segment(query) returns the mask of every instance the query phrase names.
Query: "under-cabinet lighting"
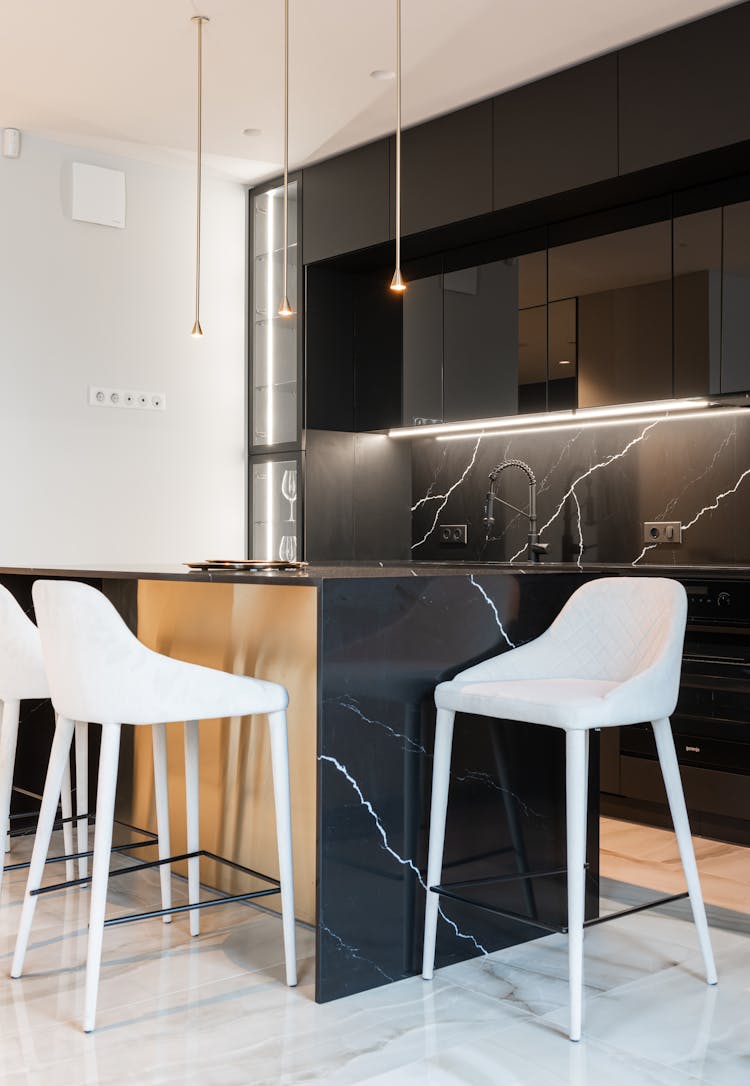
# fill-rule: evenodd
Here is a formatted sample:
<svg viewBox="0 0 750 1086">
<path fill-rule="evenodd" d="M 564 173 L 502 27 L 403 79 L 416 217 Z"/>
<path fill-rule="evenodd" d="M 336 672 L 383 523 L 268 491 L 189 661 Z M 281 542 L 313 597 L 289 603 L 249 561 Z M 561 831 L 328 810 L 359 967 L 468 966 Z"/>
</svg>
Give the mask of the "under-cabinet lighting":
<svg viewBox="0 0 750 1086">
<path fill-rule="evenodd" d="M 672 422 L 709 417 L 723 417 L 746 413 L 749 408 L 706 408 L 674 414 L 660 412 L 634 416 L 580 420 L 545 426 L 515 427 L 511 429 L 476 430 L 466 433 L 437 435 L 437 440 L 442 442 L 464 440 L 498 436 L 586 429 L 618 425 L 625 423 L 642 424 L 661 422 Z"/>
<path fill-rule="evenodd" d="M 692 411 L 709 408 L 712 402 L 708 399 L 690 398 L 582 409 L 471 420 L 462 422 L 433 424 L 410 427 L 400 427 L 389 430 L 388 437 L 407 438 L 466 433 L 476 434 L 511 430 L 519 427 L 541 429 L 555 427 L 562 423 L 572 423 L 580 425 L 589 420 L 612 418 L 626 418 L 630 416 Z"/>
</svg>

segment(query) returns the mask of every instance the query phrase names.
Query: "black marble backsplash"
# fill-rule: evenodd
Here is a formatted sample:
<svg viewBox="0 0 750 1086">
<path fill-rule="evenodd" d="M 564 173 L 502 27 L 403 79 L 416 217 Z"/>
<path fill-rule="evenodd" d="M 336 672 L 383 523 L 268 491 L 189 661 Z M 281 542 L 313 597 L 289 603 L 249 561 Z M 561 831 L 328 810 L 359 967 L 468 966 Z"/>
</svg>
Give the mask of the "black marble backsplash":
<svg viewBox="0 0 750 1086">
<path fill-rule="evenodd" d="M 413 441 L 412 559 L 417 560 L 526 561 L 527 518 L 498 503 L 495 507 L 496 525 L 487 543 L 482 518 L 489 471 L 506 458 L 520 458 L 528 463 L 538 479 L 538 524 L 541 540 L 549 544 L 548 560 L 553 562 L 697 565 L 750 565 L 750 411 L 730 414 L 716 411 L 710 415 L 677 421 L 625 422 L 588 428 L 442 441 L 431 437 Z M 682 544 L 643 545 L 643 521 L 680 520 L 683 526 Z M 499 477 L 498 496 L 524 509 L 528 502 L 528 483 L 522 471 L 510 468 Z M 468 524 L 467 546 L 440 543 L 440 524 Z"/>
</svg>

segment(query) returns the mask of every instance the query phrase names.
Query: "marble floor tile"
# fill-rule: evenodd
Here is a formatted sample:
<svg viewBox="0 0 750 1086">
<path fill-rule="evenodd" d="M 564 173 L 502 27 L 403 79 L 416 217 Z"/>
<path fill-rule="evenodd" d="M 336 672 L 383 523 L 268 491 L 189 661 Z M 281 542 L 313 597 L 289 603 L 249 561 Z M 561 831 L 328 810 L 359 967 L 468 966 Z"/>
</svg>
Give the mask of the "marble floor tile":
<svg viewBox="0 0 750 1086">
<path fill-rule="evenodd" d="M 285 986 L 280 920 L 264 911 L 237 903 L 203 912 L 201 937 L 191 939 L 185 915 L 166 926 L 155 920 L 106 929 L 97 1031 L 88 1037 L 81 1032 L 88 891 L 74 890 L 40 899 L 24 977 L 15 982 L 0 976 L 0 1086 L 162 1086 L 296 1086 L 302 1084 L 397 1086 L 484 1086 L 746 1086 L 750 1080 L 750 915 L 715 905 L 708 909 L 720 977 L 718 989 L 706 987 L 688 902 L 681 901 L 586 931 L 584 1041 L 574 1045 L 567 1038 L 567 954 L 565 937 L 554 935 L 437 971 L 429 984 L 417 977 L 321 1006 L 314 1003 L 314 939 L 310 929 L 298 927 L 300 985 L 292 990 Z M 676 869 L 665 833 L 613 822 L 606 830 L 622 862 L 637 863 L 640 886 L 605 877 L 602 882 L 603 906 L 613 909 L 644 900 Z M 9 966 L 26 875 L 11 874 L 4 884 L 0 909 L 0 974 Z M 151 871 L 121 878 L 110 913 L 159 903 L 158 875 Z M 747 888 L 740 850 L 710 842 L 699 847 L 700 865 L 713 865 L 716 878 Z M 184 882 L 174 879 L 175 900 L 185 900 Z"/>
</svg>

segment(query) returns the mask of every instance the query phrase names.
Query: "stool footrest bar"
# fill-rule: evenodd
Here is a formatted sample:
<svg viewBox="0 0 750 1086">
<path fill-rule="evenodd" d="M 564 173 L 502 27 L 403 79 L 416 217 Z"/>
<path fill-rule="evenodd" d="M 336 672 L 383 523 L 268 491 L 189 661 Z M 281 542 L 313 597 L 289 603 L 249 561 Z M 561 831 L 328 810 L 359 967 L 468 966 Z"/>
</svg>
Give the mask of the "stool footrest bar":
<svg viewBox="0 0 750 1086">
<path fill-rule="evenodd" d="M 542 922 L 519 913 L 486 903 L 479 902 L 472 898 L 438 887 L 430 887 L 431 891 L 438 893 L 442 896 L 518 922 L 523 923 L 550 933 L 563 931 L 560 927 Z"/>
<path fill-rule="evenodd" d="M 474 879 L 444 883 L 430 888 L 431 892 L 442 894 L 447 889 L 454 889 L 460 887 L 481 886 L 554 876 L 566 875 L 566 868 L 520 873 L 513 873 L 497 876 L 490 876 Z"/>
<path fill-rule="evenodd" d="M 652 908 L 675 901 L 683 899 L 689 896 L 687 891 L 680 893 L 664 896 L 639 905 L 626 908 L 609 914 L 584 921 L 584 927 L 594 926 L 611 920 L 618 919 Z"/>
<path fill-rule="evenodd" d="M 256 894 L 264 894 L 278 891 L 281 882 L 277 879 L 205 850 L 191 852 L 139 863 L 109 871 L 109 878 L 197 858 L 206 858 L 233 868 L 249 876 L 271 883 L 276 889 L 269 891 L 260 891 Z M 78 886 L 89 885 L 92 880 L 92 875 L 38 888 L 32 891 L 30 896 L 36 896 Z M 47 862 L 58 862 L 77 859 L 86 856 L 93 856 L 93 850 L 52 858 Z M 116 846 L 111 852 L 147 847 L 154 842 L 146 841 Z M 172 912 L 183 911 L 189 907 L 177 907 L 161 911 L 144 913 L 142 917 L 151 916 L 166 915 Z M 238 900 L 254 896 L 250 895 L 239 895 Z M 28 867 L 27 863 L 15 865 L 13 867 Z M 6 870 L 15 869 L 6 865 Z M 229 897 L 221 900 L 231 900 Z M 136 918 L 142 918 L 140 913 Z"/>
<path fill-rule="evenodd" d="M 154 910 L 107 919 L 103 922 L 105 927 L 144 919 L 153 918 L 196 910 L 238 901 L 245 901 L 280 893 L 280 887 L 275 886 L 267 889 L 236 895 L 226 896 L 195 903 Z"/>
</svg>

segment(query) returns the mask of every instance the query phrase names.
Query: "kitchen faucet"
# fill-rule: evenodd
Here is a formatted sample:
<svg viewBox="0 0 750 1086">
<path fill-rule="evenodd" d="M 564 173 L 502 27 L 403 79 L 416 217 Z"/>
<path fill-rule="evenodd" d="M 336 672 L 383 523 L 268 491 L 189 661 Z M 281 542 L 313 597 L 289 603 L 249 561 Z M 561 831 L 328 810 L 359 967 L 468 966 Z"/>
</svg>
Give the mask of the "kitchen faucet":
<svg viewBox="0 0 750 1086">
<path fill-rule="evenodd" d="M 496 521 L 493 515 L 493 506 L 495 502 L 500 502 L 517 512 L 528 515 L 529 527 L 527 541 L 527 557 L 530 562 L 539 562 L 541 558 L 548 550 L 548 544 L 540 543 L 537 528 L 536 503 L 536 478 L 530 466 L 520 459 L 508 459 L 497 465 L 489 475 L 490 488 L 486 496 L 483 521 L 486 531 L 485 540 L 489 541 L 492 527 Z M 524 471 L 529 480 L 529 507 L 527 512 L 498 497 L 495 489 L 496 481 L 500 475 L 506 468 L 517 467 Z"/>
</svg>

